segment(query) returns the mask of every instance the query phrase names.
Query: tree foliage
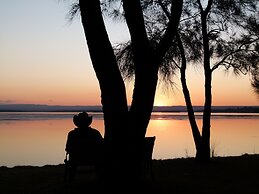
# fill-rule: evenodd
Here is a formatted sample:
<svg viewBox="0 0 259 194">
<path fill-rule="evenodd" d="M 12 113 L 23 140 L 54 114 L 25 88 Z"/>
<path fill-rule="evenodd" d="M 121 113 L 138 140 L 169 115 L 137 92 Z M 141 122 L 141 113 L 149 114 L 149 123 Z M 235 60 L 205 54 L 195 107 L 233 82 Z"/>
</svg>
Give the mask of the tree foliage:
<svg viewBox="0 0 259 194">
<path fill-rule="evenodd" d="M 196 0 L 185 0 L 184 2 L 182 15 L 177 35 L 172 41 L 171 47 L 169 48 L 160 64 L 159 69 L 161 78 L 167 82 L 172 80 L 177 69 L 180 69 L 181 75 L 181 81 L 189 118 L 195 142 L 197 153 L 196 157 L 207 160 L 210 154 L 210 120 L 212 100 L 211 88 L 212 80 L 212 73 L 219 68 L 223 68 L 227 71 L 231 69 L 236 75 L 243 74 L 249 74 L 251 77 L 252 85 L 258 94 L 258 79 L 259 53 L 258 46 L 259 42 L 258 23 L 257 19 L 258 15 L 258 2 L 251 0 L 210 0 L 206 1 Z M 155 49 L 159 49 L 158 45 L 161 36 L 166 32 L 168 20 L 171 16 L 172 1 L 152 0 L 143 0 L 142 5 L 145 15 L 145 23 L 150 44 L 152 44 Z M 205 99 L 203 117 L 203 125 L 200 133 L 195 118 L 190 95 L 186 81 L 186 77 L 185 73 L 187 64 L 200 65 L 204 70 L 205 85 L 204 89 L 205 95 Z M 135 69 L 132 59 L 131 42 L 128 42 L 118 47 L 116 56 L 120 63 L 120 69 L 126 78 L 134 77 Z"/>
<path fill-rule="evenodd" d="M 212 72 L 222 66 L 227 70 L 232 69 L 235 74 L 245 74 L 249 73 L 255 79 L 255 73 L 257 73 L 259 56 L 258 43 L 259 38 L 258 15 L 258 2 L 251 0 L 214 0 L 208 15 L 207 22 L 210 50 L 210 57 L 212 61 L 211 66 Z M 203 48 L 199 5 L 197 1 L 187 0 L 184 2 L 182 16 L 179 28 L 179 34 L 185 50 L 187 60 L 189 64 L 202 64 Z M 170 11 L 171 1 L 151 0 L 143 0 L 142 4 L 145 15 L 145 21 L 150 43 L 156 47 L 159 39 L 164 32 L 166 28 Z M 174 73 L 181 60 L 179 49 L 177 45 L 177 41 L 175 38 L 174 42 L 164 58 L 163 62 L 160 66 L 160 72 L 164 81 L 173 78 Z M 117 57 L 119 60 L 120 67 L 126 78 L 130 78 L 134 76 L 134 63 L 132 63 L 131 50 L 130 42 L 116 46 L 117 52 Z M 201 1 L 204 7 L 207 5 L 205 1 Z"/>
</svg>

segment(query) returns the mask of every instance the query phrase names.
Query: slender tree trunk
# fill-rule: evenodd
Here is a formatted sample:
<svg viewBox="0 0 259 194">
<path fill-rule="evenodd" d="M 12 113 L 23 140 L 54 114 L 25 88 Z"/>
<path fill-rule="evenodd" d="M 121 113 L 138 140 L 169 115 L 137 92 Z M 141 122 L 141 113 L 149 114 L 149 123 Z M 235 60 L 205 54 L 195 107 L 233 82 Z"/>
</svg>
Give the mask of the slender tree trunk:
<svg viewBox="0 0 259 194">
<path fill-rule="evenodd" d="M 203 39 L 204 59 L 204 65 L 205 85 L 205 101 L 203 115 L 202 137 L 202 140 L 198 150 L 196 158 L 201 161 L 205 161 L 205 162 L 210 160 L 210 130 L 211 124 L 210 126 L 211 114 L 212 95 L 211 92 L 212 72 L 210 66 L 210 57 L 209 44 L 209 40 L 207 30 L 207 17 L 212 1 L 210 0 L 206 10 L 201 12 L 202 31 Z"/>
<path fill-rule="evenodd" d="M 182 62 L 180 69 L 181 76 L 181 80 L 182 88 L 186 105 L 188 114 L 189 122 L 191 126 L 193 136 L 195 144 L 196 150 L 197 152 L 199 148 L 199 146 L 201 143 L 202 138 L 197 124 L 196 121 L 190 95 L 186 80 L 186 63 L 187 65 L 185 54 L 183 45 L 179 34 L 177 34 L 177 41 L 179 44 L 179 48 L 181 56 Z"/>
</svg>

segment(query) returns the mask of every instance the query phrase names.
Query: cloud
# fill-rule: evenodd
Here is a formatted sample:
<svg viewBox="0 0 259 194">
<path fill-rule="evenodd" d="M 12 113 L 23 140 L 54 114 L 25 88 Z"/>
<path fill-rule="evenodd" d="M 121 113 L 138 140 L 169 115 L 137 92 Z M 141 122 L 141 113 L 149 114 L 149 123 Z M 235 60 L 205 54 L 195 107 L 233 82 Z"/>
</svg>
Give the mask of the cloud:
<svg viewBox="0 0 259 194">
<path fill-rule="evenodd" d="M 0 104 L 12 104 L 16 102 L 12 100 L 0 100 Z"/>
</svg>

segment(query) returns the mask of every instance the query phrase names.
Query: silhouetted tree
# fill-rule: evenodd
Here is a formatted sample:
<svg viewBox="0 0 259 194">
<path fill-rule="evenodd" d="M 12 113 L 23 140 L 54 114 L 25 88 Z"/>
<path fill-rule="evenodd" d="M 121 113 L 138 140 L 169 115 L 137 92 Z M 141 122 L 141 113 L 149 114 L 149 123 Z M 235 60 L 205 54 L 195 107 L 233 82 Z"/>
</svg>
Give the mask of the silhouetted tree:
<svg viewBox="0 0 259 194">
<path fill-rule="evenodd" d="M 196 148 L 196 158 L 200 161 L 208 161 L 210 158 L 210 138 L 212 94 L 211 90 L 212 86 L 212 73 L 220 67 L 224 67 L 227 70 L 232 69 L 235 74 L 251 74 L 253 87 L 258 90 L 258 80 L 259 54 L 258 56 L 259 48 L 259 29 L 257 17 L 258 17 L 258 2 L 251 0 L 244 1 L 240 0 L 210 0 L 206 1 L 194 0 L 185 0 L 183 7 L 183 13 L 177 35 L 173 42 L 174 42 L 166 54 L 160 66 L 160 70 L 162 77 L 167 81 L 171 81 L 171 78 L 177 68 L 180 69 L 182 88 L 187 108 L 190 123 Z M 187 63 L 194 64 L 201 64 L 204 71 L 205 85 L 204 89 L 205 95 L 202 130 L 200 131 L 196 122 L 191 97 L 186 80 L 186 71 Z M 145 1 L 144 7 L 146 12 L 146 24 L 151 42 L 155 45 L 166 27 L 165 24 L 171 16 L 170 8 L 171 2 L 167 1 L 155 0 L 157 1 Z M 119 59 L 123 59 L 121 65 L 121 69 L 124 73 L 124 76 L 129 77 L 133 76 L 132 66 L 129 66 L 130 62 L 125 66 L 125 61 L 131 61 L 131 44 L 130 42 L 120 47 L 117 55 Z"/>
<path fill-rule="evenodd" d="M 256 70 L 252 73 L 252 85 L 255 91 L 258 95 L 259 98 L 259 70 L 258 69 Z"/>
<path fill-rule="evenodd" d="M 111 176 L 106 179 L 110 179 L 114 185 L 121 181 L 131 181 L 138 180 L 141 170 L 141 158 L 143 149 L 144 139 L 152 111 L 158 76 L 158 69 L 167 51 L 171 46 L 173 37 L 176 34 L 182 9 L 182 0 L 174 0 L 170 9 L 172 13 L 166 25 L 167 26 L 155 48 L 150 42 L 145 26 L 142 5 L 140 0 L 122 0 L 123 10 L 127 25 L 130 33 L 132 53 L 135 76 L 135 81 L 132 102 L 129 110 L 127 105 L 125 87 L 111 43 L 110 43 L 103 19 L 101 5 L 99 0 L 79 0 L 79 2 L 72 5 L 71 14 L 75 15 L 79 9 L 90 55 L 95 72 L 99 82 L 101 93 L 101 101 L 104 115 L 106 151 L 107 156 L 106 161 L 105 175 Z"/>
<path fill-rule="evenodd" d="M 196 147 L 196 158 L 201 161 L 208 161 L 210 157 L 210 138 L 212 94 L 211 90 L 212 86 L 212 73 L 220 67 L 225 67 L 226 70 L 232 68 L 235 74 L 246 73 L 252 73 L 258 66 L 259 58 L 257 45 L 259 41 L 258 24 L 256 21 L 256 1 L 246 1 L 232 0 L 228 1 L 212 0 L 208 0 L 207 5 L 203 5 L 201 1 L 197 0 L 189 4 L 192 12 L 198 14 L 197 17 L 182 23 L 179 33 L 178 40 L 179 50 L 181 57 L 181 81 L 188 112 L 190 122 Z M 204 71 L 205 83 L 205 102 L 204 106 L 202 130 L 200 134 L 195 118 L 189 91 L 185 80 L 186 60 L 190 61 L 187 52 L 191 52 L 193 56 L 198 57 L 197 59 L 202 62 Z M 189 42 L 190 33 L 186 30 L 190 25 L 191 21 L 193 39 L 197 41 Z M 252 29 L 257 26 L 257 30 Z"/>
</svg>

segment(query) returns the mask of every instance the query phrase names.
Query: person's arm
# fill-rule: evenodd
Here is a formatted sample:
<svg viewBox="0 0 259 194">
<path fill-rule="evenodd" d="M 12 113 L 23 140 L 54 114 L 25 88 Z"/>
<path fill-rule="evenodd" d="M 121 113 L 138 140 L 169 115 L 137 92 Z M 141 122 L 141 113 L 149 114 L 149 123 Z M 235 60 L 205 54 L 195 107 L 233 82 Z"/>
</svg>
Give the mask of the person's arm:
<svg viewBox="0 0 259 194">
<path fill-rule="evenodd" d="M 67 138 L 67 140 L 65 150 L 68 154 L 69 153 L 71 149 L 71 134 L 69 131 Z"/>
</svg>

